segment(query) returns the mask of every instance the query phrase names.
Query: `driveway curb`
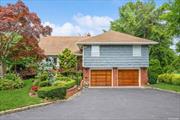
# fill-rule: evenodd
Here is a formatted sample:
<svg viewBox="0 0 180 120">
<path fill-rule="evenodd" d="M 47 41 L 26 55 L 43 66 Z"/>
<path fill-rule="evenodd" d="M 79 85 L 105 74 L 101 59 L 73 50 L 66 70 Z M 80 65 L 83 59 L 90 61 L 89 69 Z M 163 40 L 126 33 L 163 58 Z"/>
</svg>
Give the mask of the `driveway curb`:
<svg viewBox="0 0 180 120">
<path fill-rule="evenodd" d="M 77 93 L 70 97 L 66 99 L 53 101 L 48 102 L 44 103 L 36 104 L 23 107 L 12 109 L 7 110 L 3 111 L 0 112 L 0 116 L 7 114 L 14 113 L 14 112 L 18 112 L 30 109 L 39 107 L 49 105 L 54 103 L 58 103 L 67 101 L 71 100 L 75 97 L 80 95 L 81 92 L 77 92 Z"/>
</svg>

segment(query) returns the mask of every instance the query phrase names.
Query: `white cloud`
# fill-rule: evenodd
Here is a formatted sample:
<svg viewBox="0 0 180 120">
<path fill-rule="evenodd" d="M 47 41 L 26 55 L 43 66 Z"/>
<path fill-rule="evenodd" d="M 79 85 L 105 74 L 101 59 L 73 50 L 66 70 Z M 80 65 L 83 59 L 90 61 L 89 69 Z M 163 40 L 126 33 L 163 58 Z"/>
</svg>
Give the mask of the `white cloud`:
<svg viewBox="0 0 180 120">
<path fill-rule="evenodd" d="M 73 15 L 72 21 L 73 19 L 73 23 L 67 22 L 62 25 L 56 25 L 52 23 L 48 22 L 46 22 L 42 25 L 49 25 L 53 30 L 52 35 L 62 35 L 66 36 L 71 35 L 83 35 L 89 33 L 93 35 L 98 35 L 96 34 L 102 33 L 102 30 L 108 30 L 110 26 L 110 21 L 114 20 L 113 19 L 107 16 L 94 16 L 78 14 L 74 16 Z"/>
<path fill-rule="evenodd" d="M 110 25 L 110 21 L 112 21 L 112 18 L 111 18 L 107 16 L 95 16 L 85 15 L 85 16 L 81 14 L 77 14 L 79 15 L 76 15 L 72 18 L 81 26 L 92 28 L 97 27 L 106 27 Z"/>
<path fill-rule="evenodd" d="M 44 26 L 49 25 L 51 27 L 52 27 L 53 30 L 52 35 L 60 35 L 64 36 L 73 35 L 77 35 L 81 33 L 81 30 L 79 26 L 76 26 L 68 22 L 65 23 L 61 26 L 59 26 L 49 22 L 46 22 L 43 24 Z"/>
</svg>

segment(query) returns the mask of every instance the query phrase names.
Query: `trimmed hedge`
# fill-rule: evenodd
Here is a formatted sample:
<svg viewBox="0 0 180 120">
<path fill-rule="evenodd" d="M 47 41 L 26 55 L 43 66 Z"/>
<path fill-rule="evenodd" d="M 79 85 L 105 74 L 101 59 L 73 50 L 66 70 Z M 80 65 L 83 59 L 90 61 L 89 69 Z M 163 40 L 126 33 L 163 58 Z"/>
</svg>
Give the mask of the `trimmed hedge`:
<svg viewBox="0 0 180 120">
<path fill-rule="evenodd" d="M 162 74 L 158 76 L 158 82 L 161 82 L 171 84 L 180 85 L 180 74 L 169 74 L 165 73 L 167 74 Z"/>
<path fill-rule="evenodd" d="M 76 85 L 76 81 L 74 80 L 69 78 L 68 81 L 60 80 L 54 82 L 53 85 L 56 86 L 64 86 L 68 89 Z M 64 77 L 63 78 L 64 80 Z M 66 78 L 66 80 L 67 80 L 67 79 Z"/>
<path fill-rule="evenodd" d="M 45 99 L 43 98 L 52 99 L 64 99 L 66 95 L 66 87 L 62 86 L 51 86 L 49 87 L 43 87 L 38 90 L 38 92 L 37 92 L 39 97 Z"/>
<path fill-rule="evenodd" d="M 51 85 L 48 80 L 44 81 L 39 82 L 39 86 L 42 87 L 50 86 Z"/>
<path fill-rule="evenodd" d="M 68 77 L 57 77 L 56 80 L 59 81 L 71 81 L 72 79 Z"/>
</svg>

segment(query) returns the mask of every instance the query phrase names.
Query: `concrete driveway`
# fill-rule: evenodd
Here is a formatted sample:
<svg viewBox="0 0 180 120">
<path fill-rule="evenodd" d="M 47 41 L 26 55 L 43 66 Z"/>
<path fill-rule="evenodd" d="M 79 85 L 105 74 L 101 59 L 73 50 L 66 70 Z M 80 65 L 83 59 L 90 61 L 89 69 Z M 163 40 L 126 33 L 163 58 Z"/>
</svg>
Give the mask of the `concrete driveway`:
<svg viewBox="0 0 180 120">
<path fill-rule="evenodd" d="M 79 97 L 78 95 L 73 99 L 65 102 L 53 104 L 46 106 L 32 109 L 7 115 L 1 116 L 0 120 L 109 120 L 107 119 L 114 120 L 170 120 L 180 120 L 180 94 L 171 93 L 167 92 L 150 89 L 115 89 L 108 88 L 104 89 L 84 89 Z"/>
</svg>

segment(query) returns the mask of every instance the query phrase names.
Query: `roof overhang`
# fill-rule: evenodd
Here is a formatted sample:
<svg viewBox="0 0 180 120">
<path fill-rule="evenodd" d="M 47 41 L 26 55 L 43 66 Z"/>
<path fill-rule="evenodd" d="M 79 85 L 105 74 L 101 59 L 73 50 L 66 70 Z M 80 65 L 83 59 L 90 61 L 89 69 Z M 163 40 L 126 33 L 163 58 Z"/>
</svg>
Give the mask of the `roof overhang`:
<svg viewBox="0 0 180 120">
<path fill-rule="evenodd" d="M 77 44 L 78 46 L 83 45 L 154 45 L 159 43 L 154 41 L 152 42 L 77 42 Z"/>
</svg>

